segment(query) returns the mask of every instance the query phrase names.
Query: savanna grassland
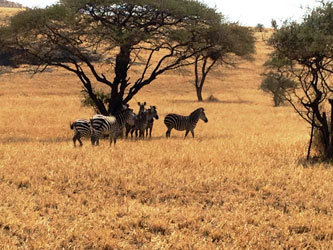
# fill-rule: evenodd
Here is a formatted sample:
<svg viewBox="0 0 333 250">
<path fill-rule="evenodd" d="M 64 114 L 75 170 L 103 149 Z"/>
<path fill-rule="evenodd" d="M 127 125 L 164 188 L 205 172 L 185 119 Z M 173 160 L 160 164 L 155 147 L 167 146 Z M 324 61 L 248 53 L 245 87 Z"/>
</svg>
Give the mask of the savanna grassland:
<svg viewBox="0 0 333 250">
<path fill-rule="evenodd" d="M 209 77 L 204 90 L 204 98 L 212 94 L 220 101 L 197 103 L 194 88 L 191 84 L 192 73 L 168 73 L 143 89 L 130 104 L 137 111 L 137 101 L 145 101 L 150 105 L 156 105 L 160 118 L 154 123 L 153 139 L 137 140 L 119 140 L 116 146 L 109 146 L 108 141 L 102 140 L 99 147 L 92 147 L 89 140 L 83 140 L 84 146 L 74 148 L 72 140 L 73 132 L 69 127 L 70 122 L 78 118 L 90 118 L 94 113 L 92 109 L 81 106 L 81 83 L 71 74 L 55 68 L 34 77 L 20 69 L 15 69 L 16 74 L 0 74 L 0 249 L 7 249 L 243 249 L 330 249 L 333 245 L 333 168 L 327 164 L 306 164 L 304 160 L 309 136 L 309 128 L 289 106 L 274 108 L 272 98 L 259 90 L 262 68 L 270 49 L 262 42 L 262 33 L 257 33 L 256 54 L 253 62 L 241 62 L 237 68 L 219 68 Z M 196 138 L 183 139 L 184 132 L 172 131 L 170 140 L 165 138 L 166 128 L 162 120 L 168 112 L 187 114 L 200 106 L 204 107 L 209 120 L 207 124 L 200 121 L 195 130 Z"/>
</svg>

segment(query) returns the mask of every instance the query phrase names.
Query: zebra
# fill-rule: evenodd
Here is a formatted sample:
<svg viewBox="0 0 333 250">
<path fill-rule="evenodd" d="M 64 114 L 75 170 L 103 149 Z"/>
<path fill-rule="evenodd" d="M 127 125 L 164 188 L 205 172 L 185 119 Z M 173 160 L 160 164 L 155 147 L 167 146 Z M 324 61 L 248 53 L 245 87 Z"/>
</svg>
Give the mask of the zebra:
<svg viewBox="0 0 333 250">
<path fill-rule="evenodd" d="M 94 115 L 90 121 L 91 122 L 92 132 L 91 141 L 92 145 L 98 145 L 99 143 L 99 139 L 101 135 L 105 134 L 109 135 L 110 145 L 112 144 L 112 139 L 115 145 L 116 143 L 116 137 L 118 131 L 127 123 L 131 125 L 134 125 L 135 117 L 133 110 L 127 107 L 127 108 L 121 111 L 114 116 L 106 116 L 98 114 L 99 115 Z"/>
<path fill-rule="evenodd" d="M 148 110 L 144 110 L 141 114 L 138 115 L 136 121 L 135 119 L 135 124 L 133 129 L 135 132 L 137 138 L 138 134 L 138 130 L 139 132 L 139 137 L 145 138 L 144 137 L 144 133 L 146 129 L 148 122 L 149 119 Z"/>
<path fill-rule="evenodd" d="M 167 126 L 166 137 L 170 137 L 171 130 L 174 128 L 177 130 L 182 131 L 186 130 L 184 139 L 187 135 L 190 130 L 193 138 L 194 138 L 194 129 L 199 119 L 202 119 L 205 123 L 209 122 L 205 114 L 204 109 L 205 108 L 199 108 L 195 110 L 188 116 L 184 116 L 176 114 L 167 114 L 164 120 L 164 124 Z"/>
<path fill-rule="evenodd" d="M 145 104 L 146 106 L 146 102 L 141 103 L 139 102 L 138 101 L 139 109 L 138 113 L 135 118 L 136 122 L 140 117 L 141 119 L 141 114 L 146 111 Z M 126 126 L 126 133 L 125 131 L 126 138 L 128 138 L 128 134 L 131 133 L 131 137 L 133 137 L 133 133 L 135 130 L 137 135 L 137 130 L 135 128 L 135 124 L 133 125 L 131 125 L 127 123 Z"/>
<path fill-rule="evenodd" d="M 148 110 L 148 121 L 146 129 L 146 137 L 148 137 L 148 133 L 149 133 L 149 137 L 151 137 L 152 130 L 154 121 L 154 117 L 157 121 L 159 118 L 159 117 L 157 113 L 156 106 L 150 106 L 150 108 Z"/>
<path fill-rule="evenodd" d="M 76 147 L 76 140 L 78 140 L 80 144 L 81 147 L 83 144 L 81 140 L 81 137 L 90 137 L 91 135 L 91 125 L 90 120 L 84 119 L 77 119 L 77 120 L 70 124 L 70 129 L 74 130 L 74 135 L 73 139 L 74 147 Z"/>
<path fill-rule="evenodd" d="M 150 137 L 153 124 L 153 120 L 154 118 L 157 119 L 159 118 L 155 106 L 150 106 L 150 108 L 141 112 L 137 117 L 136 121 L 135 119 L 135 124 L 133 130 L 132 128 L 132 132 L 134 129 L 137 138 L 138 136 L 138 130 L 139 132 L 139 137 L 144 138 L 146 131 L 146 136 L 148 136 L 148 130 L 150 127 Z"/>
</svg>

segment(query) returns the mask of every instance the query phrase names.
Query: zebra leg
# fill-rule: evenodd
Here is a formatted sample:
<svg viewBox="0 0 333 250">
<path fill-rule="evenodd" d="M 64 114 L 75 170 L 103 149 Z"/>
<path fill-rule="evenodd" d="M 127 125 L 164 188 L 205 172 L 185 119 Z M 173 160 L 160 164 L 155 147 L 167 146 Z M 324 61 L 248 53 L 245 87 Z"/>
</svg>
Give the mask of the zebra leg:
<svg viewBox="0 0 333 250">
<path fill-rule="evenodd" d="M 112 140 L 114 144 L 116 144 L 117 134 L 117 132 L 113 132 L 109 135 L 110 147 L 112 144 Z"/>
<path fill-rule="evenodd" d="M 151 137 L 153 125 L 150 127 L 149 136 Z"/>
<path fill-rule="evenodd" d="M 96 142 L 96 139 L 94 133 L 91 137 L 91 142 L 92 146 L 94 146 Z"/>
<path fill-rule="evenodd" d="M 126 130 L 125 135 L 126 133 L 126 138 L 128 138 L 128 135 L 131 129 L 130 127 L 126 125 Z M 132 134 L 131 133 L 131 135 L 132 135 Z"/>
<path fill-rule="evenodd" d="M 184 139 L 186 138 L 189 132 L 189 130 L 186 130 L 185 136 Z"/>
<path fill-rule="evenodd" d="M 79 141 L 80 145 L 81 148 L 83 144 L 79 136 L 77 139 Z"/>
<path fill-rule="evenodd" d="M 76 147 L 77 133 L 75 133 L 72 139 L 74 144 L 74 147 Z"/>
<path fill-rule="evenodd" d="M 194 138 L 194 132 L 195 131 L 191 130 L 192 137 Z"/>
<path fill-rule="evenodd" d="M 167 132 L 166 133 L 166 137 L 169 138 L 171 133 L 171 130 L 173 130 L 168 128 Z"/>
</svg>

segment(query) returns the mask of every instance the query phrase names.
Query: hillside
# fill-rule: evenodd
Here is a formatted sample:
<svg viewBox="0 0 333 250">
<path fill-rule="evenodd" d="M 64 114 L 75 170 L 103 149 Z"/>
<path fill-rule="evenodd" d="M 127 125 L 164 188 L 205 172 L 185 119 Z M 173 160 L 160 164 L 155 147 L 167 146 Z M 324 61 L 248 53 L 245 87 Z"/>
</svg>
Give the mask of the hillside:
<svg viewBox="0 0 333 250">
<path fill-rule="evenodd" d="M 23 8 L 23 5 L 18 3 L 12 2 L 13 1 L 0 0 L 0 7 L 4 7 L 17 8 Z"/>
<path fill-rule="evenodd" d="M 5 7 L 1 6 L 0 9 L 0 25 L 7 24 L 9 22 L 9 18 L 18 12 L 23 10 L 23 8 L 21 7 Z"/>
</svg>

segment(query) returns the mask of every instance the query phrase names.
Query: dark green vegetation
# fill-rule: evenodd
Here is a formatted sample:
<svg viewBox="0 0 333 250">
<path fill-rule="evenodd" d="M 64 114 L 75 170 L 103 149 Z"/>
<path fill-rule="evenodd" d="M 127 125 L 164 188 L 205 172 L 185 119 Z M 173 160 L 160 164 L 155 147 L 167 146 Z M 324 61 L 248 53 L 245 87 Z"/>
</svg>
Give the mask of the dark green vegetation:
<svg viewBox="0 0 333 250">
<path fill-rule="evenodd" d="M 168 71 L 203 61 L 203 75 L 207 74 L 205 68 L 208 58 L 213 60 L 212 67 L 216 60 L 221 60 L 230 52 L 242 56 L 246 55 L 253 50 L 253 38 L 247 29 L 236 27 L 236 25 L 224 25 L 222 30 L 222 16 L 213 9 L 197 1 L 181 0 L 160 1 L 150 0 L 134 1 L 96 0 L 92 1 L 82 0 L 70 1 L 62 0 L 59 4 L 43 9 L 31 9 L 20 13 L 12 18 L 9 27 L 2 29 L 2 40 L 6 40 L 9 47 L 23 49 L 27 55 L 32 56 L 38 60 L 39 69 L 43 71 L 47 66 L 58 66 L 75 73 L 82 83 L 87 102 L 92 104 L 98 113 L 107 114 L 113 114 L 118 110 L 122 103 L 127 103 L 145 86 L 149 84 L 162 74 Z M 130 79 L 129 74 L 134 67 L 141 72 L 136 79 Z M 97 82 L 109 90 L 105 93 L 95 87 Z M 112 65 L 113 73 L 101 68 L 101 64 L 106 65 Z M 243 53 L 243 47 L 236 43 L 243 43 L 242 38 L 246 38 L 244 42 L 250 44 Z M 219 33 L 217 38 L 215 31 L 221 31 L 226 37 Z M 221 46 L 220 42 L 225 41 L 225 45 Z M 201 85 L 206 77 L 202 76 Z"/>
<path fill-rule="evenodd" d="M 313 130 L 318 129 L 324 149 L 324 156 L 332 159 L 333 153 L 333 134 L 330 130 L 326 112 L 321 112 L 332 96 L 333 87 L 330 79 L 333 69 L 333 2 L 322 2 L 320 7 L 314 9 L 306 15 L 301 23 L 291 22 L 285 22 L 278 30 L 277 28 L 268 42 L 274 49 L 268 64 L 272 74 L 278 75 L 286 81 L 287 79 L 298 82 L 295 87 L 288 87 L 283 89 L 284 98 L 290 103 L 301 117 L 312 126 L 308 157 L 310 152 Z"/>
</svg>

